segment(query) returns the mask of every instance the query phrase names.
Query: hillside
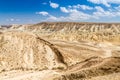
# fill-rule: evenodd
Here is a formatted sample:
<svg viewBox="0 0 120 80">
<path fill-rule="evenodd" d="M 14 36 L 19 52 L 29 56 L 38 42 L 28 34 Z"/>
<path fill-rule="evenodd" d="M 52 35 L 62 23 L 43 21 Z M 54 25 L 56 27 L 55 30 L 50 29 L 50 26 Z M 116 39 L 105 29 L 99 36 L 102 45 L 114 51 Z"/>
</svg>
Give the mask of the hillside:
<svg viewBox="0 0 120 80">
<path fill-rule="evenodd" d="M 0 80 L 119 80 L 120 78 L 119 76 L 120 72 L 120 40 L 120 23 L 87 23 L 67 22 L 45 22 L 41 23 L 28 25 L 12 25 L 8 28 L 2 27 L 0 29 Z"/>
<path fill-rule="evenodd" d="M 88 22 L 84 23 L 70 22 L 42 22 L 42 23 L 27 25 L 13 25 L 8 29 L 11 30 L 28 31 L 32 32 L 36 34 L 41 37 L 45 37 L 43 38 L 58 40 L 56 39 L 67 41 L 88 41 L 105 42 L 111 42 L 117 44 L 119 43 L 120 39 L 120 23 L 86 23 Z"/>
</svg>

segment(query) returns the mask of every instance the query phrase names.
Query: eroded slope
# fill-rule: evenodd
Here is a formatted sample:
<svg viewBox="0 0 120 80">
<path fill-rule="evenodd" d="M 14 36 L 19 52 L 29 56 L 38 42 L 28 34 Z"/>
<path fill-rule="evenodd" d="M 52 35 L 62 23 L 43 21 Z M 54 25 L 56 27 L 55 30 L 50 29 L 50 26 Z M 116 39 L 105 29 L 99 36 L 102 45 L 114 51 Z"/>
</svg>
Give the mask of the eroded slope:
<svg viewBox="0 0 120 80">
<path fill-rule="evenodd" d="M 0 71 L 12 70 L 21 69 L 26 69 L 30 70 L 28 69 L 40 70 L 47 69 L 62 68 L 64 69 L 66 67 L 64 63 L 64 60 L 61 54 L 53 45 L 46 41 L 34 35 L 35 34 L 20 32 L 7 32 L 5 33 L 1 33 L 0 36 Z"/>
<path fill-rule="evenodd" d="M 53 23 L 46 22 L 32 25 L 14 25 L 8 29 L 0 29 L 2 30 L 0 31 L 5 33 L 0 33 L 0 68 L 2 72 L 1 74 L 0 72 L 0 80 L 104 80 L 118 80 L 120 79 L 119 75 L 120 71 L 120 48 L 119 44 L 120 38 L 120 24 L 118 23 L 85 23 L 63 22 L 57 22 Z M 107 77 L 111 77 L 110 79 Z M 7 32 L 10 31 L 12 32 Z"/>
</svg>

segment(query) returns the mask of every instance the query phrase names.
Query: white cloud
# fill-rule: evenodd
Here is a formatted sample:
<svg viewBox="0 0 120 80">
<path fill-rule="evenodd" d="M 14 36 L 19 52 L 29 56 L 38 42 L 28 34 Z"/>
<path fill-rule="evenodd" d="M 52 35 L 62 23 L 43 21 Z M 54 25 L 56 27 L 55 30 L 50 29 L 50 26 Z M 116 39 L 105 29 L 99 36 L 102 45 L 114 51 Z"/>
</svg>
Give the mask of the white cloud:
<svg viewBox="0 0 120 80">
<path fill-rule="evenodd" d="M 79 9 L 88 10 L 92 10 L 94 8 L 86 5 L 82 5 L 78 4 L 76 5 L 71 6 L 76 9 L 78 8 Z"/>
<path fill-rule="evenodd" d="M 94 7 L 89 7 L 91 6 L 77 4 L 78 5 L 72 5 L 74 6 L 69 5 L 66 9 L 66 7 L 60 7 L 60 10 L 65 13 L 69 13 L 73 11 L 71 10 L 76 10 L 80 9 L 85 10 L 92 10 L 93 8 Z"/>
<path fill-rule="evenodd" d="M 92 10 L 93 8 L 89 6 L 84 5 L 80 5 L 80 7 L 84 10 Z"/>
<path fill-rule="evenodd" d="M 88 14 L 84 13 L 80 11 L 74 10 L 70 10 L 72 11 L 69 16 L 68 19 L 73 21 L 86 20 L 90 18 L 91 16 Z"/>
<path fill-rule="evenodd" d="M 51 2 L 49 2 L 51 7 L 54 8 L 58 8 L 59 6 L 59 4 L 55 3 L 54 3 L 50 1 Z"/>
<path fill-rule="evenodd" d="M 60 10 L 65 13 L 70 13 L 79 11 L 76 9 L 68 8 L 64 7 L 60 7 Z"/>
<path fill-rule="evenodd" d="M 69 15 L 68 16 L 64 16 L 56 17 L 52 15 L 51 15 L 45 20 L 48 21 L 80 21 L 90 19 L 91 16 L 88 14 L 86 14 L 82 12 L 75 9 L 69 9 L 68 13 L 69 11 Z"/>
<path fill-rule="evenodd" d="M 60 7 L 61 12 L 68 13 L 68 16 L 64 17 L 64 16 L 58 18 L 58 20 L 62 20 L 61 21 L 63 20 L 68 21 L 73 21 L 86 20 L 91 18 L 91 15 L 90 15 L 79 10 L 79 8 L 86 10 L 90 10 L 94 8 L 84 5 L 78 5 L 80 4 L 76 5 L 72 5 L 74 6 L 69 5 L 66 9 L 66 7 Z"/>
<path fill-rule="evenodd" d="M 98 6 L 95 7 L 95 8 L 97 11 L 104 12 L 104 9 L 102 7 Z"/>
<path fill-rule="evenodd" d="M 44 21 L 49 21 L 54 20 L 54 21 L 58 19 L 54 16 L 45 11 L 40 11 L 42 12 L 37 12 L 35 13 L 46 17 L 46 20 L 41 20 Z"/>
<path fill-rule="evenodd" d="M 49 13 L 45 11 L 40 11 L 42 12 L 36 12 L 36 14 L 39 14 L 45 16 L 49 15 Z"/>
<path fill-rule="evenodd" d="M 110 7 L 110 4 L 120 4 L 120 0 L 86 0 L 95 4 L 102 4 L 106 6 L 106 7 Z"/>
<path fill-rule="evenodd" d="M 69 13 L 68 14 L 67 16 L 62 16 L 58 17 L 51 15 L 48 16 L 46 20 L 47 21 L 83 21 L 90 20 L 88 21 L 93 20 L 102 20 L 103 18 L 110 19 L 111 18 L 120 16 L 120 11 L 116 10 L 117 11 L 113 11 L 113 9 L 109 10 L 108 8 L 108 10 L 104 10 L 102 7 L 98 6 L 96 6 L 94 10 L 96 11 L 94 11 L 90 14 L 83 12 L 74 8 L 73 9 L 68 7 L 69 8 L 63 7 L 62 7 L 61 11 L 65 13 Z"/>
<path fill-rule="evenodd" d="M 64 7 L 60 7 L 60 10 L 65 13 L 69 13 L 69 11 Z"/>
<path fill-rule="evenodd" d="M 60 7 L 61 12 L 69 14 L 66 16 L 61 16 L 57 17 L 48 13 L 44 13 L 43 15 L 43 12 L 38 14 L 42 14 L 43 16 L 47 15 L 45 20 L 43 21 L 88 21 L 95 20 L 93 21 L 98 20 L 96 21 L 104 19 L 108 19 L 108 20 L 113 18 L 120 17 L 120 6 L 114 7 L 108 7 L 108 8 L 104 10 L 105 9 L 100 6 L 97 6 L 93 9 L 92 7 L 84 5 L 78 5 L 80 4 L 76 5 L 70 6 L 72 5 L 70 5 L 66 7 Z M 86 11 L 81 11 L 81 9 L 86 10 L 91 10 L 91 12 L 89 13 L 84 12 Z"/>
<path fill-rule="evenodd" d="M 101 18 L 102 17 L 106 17 L 104 18 L 108 17 L 107 18 L 115 17 L 116 16 L 115 12 L 111 11 L 105 11 L 102 7 L 98 6 L 97 6 L 94 8 L 98 11 L 94 12 L 93 13 L 93 17 L 97 19 Z"/>
</svg>

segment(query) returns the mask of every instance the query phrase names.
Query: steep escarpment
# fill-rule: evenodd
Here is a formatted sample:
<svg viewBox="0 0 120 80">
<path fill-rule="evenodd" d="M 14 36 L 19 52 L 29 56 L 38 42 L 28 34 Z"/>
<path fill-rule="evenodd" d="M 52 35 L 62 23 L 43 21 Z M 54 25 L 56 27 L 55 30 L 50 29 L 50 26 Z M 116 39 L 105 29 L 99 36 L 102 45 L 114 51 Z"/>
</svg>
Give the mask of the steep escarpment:
<svg viewBox="0 0 120 80">
<path fill-rule="evenodd" d="M 0 71 L 5 71 L 21 69 L 26 70 L 35 70 L 52 69 L 58 69 L 62 68 L 62 69 L 66 68 L 66 65 L 65 65 L 63 57 L 59 51 L 52 44 L 38 37 L 31 33 L 19 32 L 12 31 L 14 32 L 9 32 L 1 33 L 0 36 Z"/>
</svg>

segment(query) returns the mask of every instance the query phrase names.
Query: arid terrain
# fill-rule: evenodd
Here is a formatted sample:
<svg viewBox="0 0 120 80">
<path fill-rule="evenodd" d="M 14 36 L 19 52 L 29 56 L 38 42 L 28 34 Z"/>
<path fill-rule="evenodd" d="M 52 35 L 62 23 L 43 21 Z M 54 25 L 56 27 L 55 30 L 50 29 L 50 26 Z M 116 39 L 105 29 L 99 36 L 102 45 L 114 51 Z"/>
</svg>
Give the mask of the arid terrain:
<svg viewBox="0 0 120 80">
<path fill-rule="evenodd" d="M 120 23 L 87 23 L 71 22 L 44 22 L 36 24 L 20 25 L 1 25 L 0 30 L 0 80 L 120 80 Z"/>
</svg>

